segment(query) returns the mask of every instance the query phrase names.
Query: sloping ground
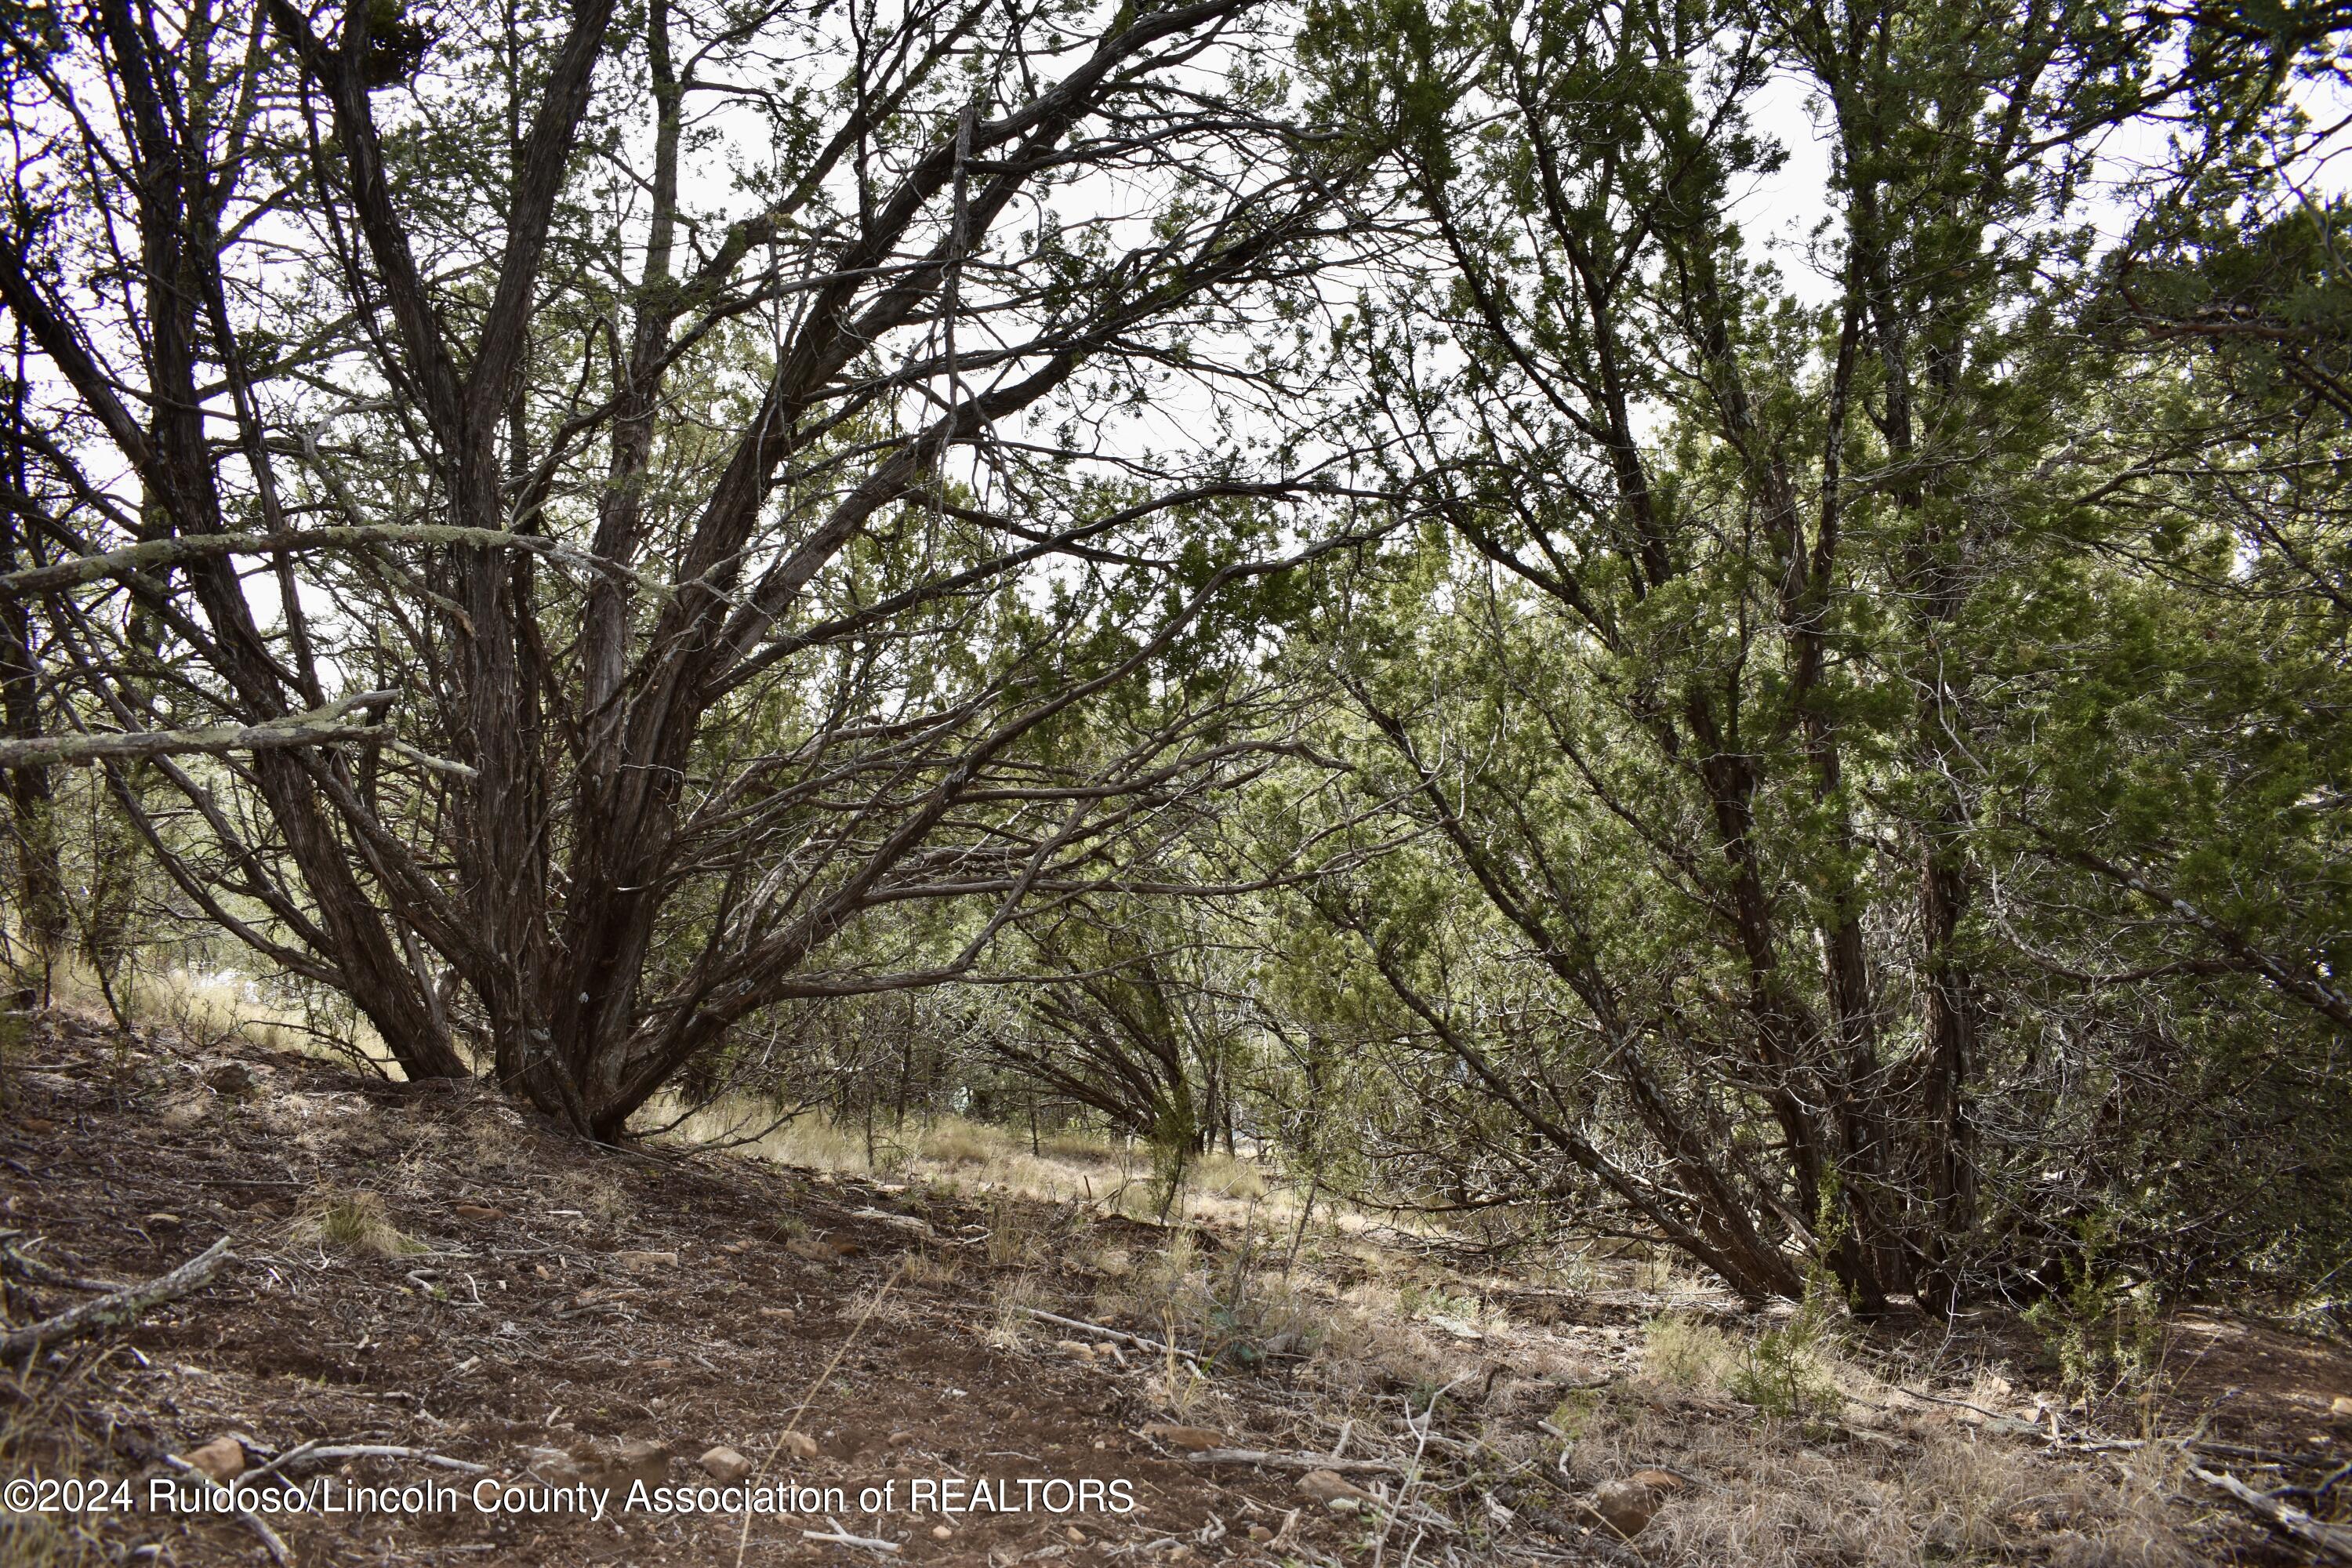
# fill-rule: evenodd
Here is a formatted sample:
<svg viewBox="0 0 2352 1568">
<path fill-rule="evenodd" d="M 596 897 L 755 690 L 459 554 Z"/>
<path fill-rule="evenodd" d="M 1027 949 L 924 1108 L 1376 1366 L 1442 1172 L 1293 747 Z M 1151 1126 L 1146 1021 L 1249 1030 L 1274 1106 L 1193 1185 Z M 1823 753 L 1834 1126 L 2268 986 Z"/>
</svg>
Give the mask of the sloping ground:
<svg viewBox="0 0 2352 1568">
<path fill-rule="evenodd" d="M 2026 1384 L 1948 1365 L 1940 1398 L 1874 1382 L 1834 1417 L 1763 1422 L 1696 1376 L 1680 1391 L 1641 1374 L 1655 1299 L 1633 1292 L 1491 1291 L 1371 1309 L 1328 1275 L 1292 1287 L 1250 1274 L 1250 1239 L 1209 1237 L 1197 1269 L 1159 1231 L 1080 1207 L 845 1180 L 734 1158 L 598 1152 L 555 1136 L 479 1089 L 387 1085 L 307 1058 L 111 1029 L 50 1013 L 10 1053 L 0 1126 L 0 1225 L 19 1254 L 67 1273 L 127 1280 L 157 1275 L 227 1236 L 235 1258 L 208 1287 L 118 1333 L 43 1352 L 0 1384 L 0 1476 L 129 1479 L 135 1506 L 172 1462 L 223 1437 L 308 1488 L 442 1485 L 442 1508 L 239 1517 L 117 1509 L 0 1519 L 0 1562 L 262 1563 L 277 1542 L 298 1563 L 1262 1563 L 1403 1562 L 1811 1563 L 2293 1561 L 2290 1551 L 2188 1483 L 2178 1451 L 2029 1437 Z M 2202 1362 L 2235 1379 L 2174 1398 L 2221 1410 L 2247 1465 L 2352 1458 L 2352 1423 L 2330 1414 L 2325 1391 L 2352 1389 L 2342 1354 L 2212 1323 Z M 621 1512 L 631 1472 L 673 1486 L 714 1485 L 696 1459 L 719 1445 L 746 1456 L 761 1481 L 843 1491 L 753 1512 Z M 588 1482 L 614 1488 L 606 1514 L 478 1510 L 475 1493 Z M 1202 1376 L 1173 1356 L 1043 1321 L 1033 1308 L 1200 1350 L 1220 1364 Z M 12 1279 L 8 1319 L 20 1325 L 80 1297 Z M 1360 1499 L 1298 1473 L 1337 1450 Z M 984 1479 L 996 1507 L 942 1512 L 936 1500 Z M 1202 1444 L 1273 1455 L 1274 1462 L 1199 1462 Z M 1654 1516 L 1627 1544 L 1594 1514 Z M 406 1449 L 318 1461 L 302 1446 Z M 866 1487 L 891 1489 L 879 1513 L 856 1506 Z"/>
</svg>

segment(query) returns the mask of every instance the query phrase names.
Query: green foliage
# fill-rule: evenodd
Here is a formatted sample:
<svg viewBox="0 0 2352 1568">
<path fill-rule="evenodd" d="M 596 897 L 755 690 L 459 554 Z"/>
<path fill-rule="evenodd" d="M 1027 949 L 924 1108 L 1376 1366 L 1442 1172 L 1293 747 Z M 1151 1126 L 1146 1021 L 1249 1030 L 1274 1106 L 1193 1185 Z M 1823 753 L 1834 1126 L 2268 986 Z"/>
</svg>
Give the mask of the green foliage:
<svg viewBox="0 0 2352 1568">
<path fill-rule="evenodd" d="M 1743 1348 L 1739 1363 L 1726 1380 L 1725 1388 L 1735 1397 L 1774 1418 L 1811 1422 L 1836 1415 L 1844 1403 L 1829 1369 L 1828 1357 L 1832 1342 L 1829 1317 L 1818 1293 L 1808 1296 L 1790 1317 L 1763 1331 Z"/>
<path fill-rule="evenodd" d="M 2163 1346 L 2162 1302 L 2153 1284 L 2114 1264 L 2110 1253 L 2116 1226 L 2111 1216 L 2096 1214 L 2078 1226 L 2078 1246 L 2060 1259 L 2061 1288 L 2029 1307 L 2024 1317 L 2040 1336 L 2068 1392 L 2087 1399 L 2142 1390 L 2158 1370 Z"/>
</svg>

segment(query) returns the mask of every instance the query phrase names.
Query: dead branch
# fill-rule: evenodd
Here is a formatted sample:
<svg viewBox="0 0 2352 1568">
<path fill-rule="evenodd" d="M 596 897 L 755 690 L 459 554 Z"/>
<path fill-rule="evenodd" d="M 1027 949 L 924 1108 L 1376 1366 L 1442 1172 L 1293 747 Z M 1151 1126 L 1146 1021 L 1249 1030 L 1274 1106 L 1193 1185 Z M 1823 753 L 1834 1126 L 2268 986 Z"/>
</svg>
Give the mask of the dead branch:
<svg viewBox="0 0 2352 1568">
<path fill-rule="evenodd" d="M 295 1465 L 322 1464 L 363 1458 L 405 1458 L 467 1474 L 487 1474 L 488 1467 L 415 1447 L 394 1445 L 326 1445 L 314 1441 L 300 1444 L 240 1479 L 253 1483 L 287 1471 Z"/>
<path fill-rule="evenodd" d="M 2191 1464 L 2189 1472 L 2201 1481 L 2225 1492 L 2283 1533 L 2316 1549 L 2341 1562 L 2352 1563 L 2352 1529 L 2327 1523 L 2299 1509 L 2257 1490 L 2236 1477 Z"/>
<path fill-rule="evenodd" d="M 26 740 L 0 741 L 0 770 L 109 761 L 142 760 L 168 755 L 257 751 L 350 741 L 381 740 L 380 727 L 341 722 L 352 711 L 379 709 L 398 695 L 390 690 L 359 693 L 310 710 L 251 725 L 227 725 L 196 729 L 121 733 L 47 735 Z"/>
<path fill-rule="evenodd" d="M 1396 1476 L 1403 1474 L 1403 1467 L 1388 1461 L 1374 1459 L 1346 1459 L 1328 1455 L 1299 1454 L 1220 1447 L 1184 1456 L 1192 1464 L 1244 1464 L 1269 1469 L 1300 1471 L 1326 1470 L 1342 1474 L 1367 1473 Z"/>
<path fill-rule="evenodd" d="M 1026 1311 L 1034 1318 L 1060 1326 L 1090 1333 L 1160 1354 L 1173 1354 L 1199 1369 L 1202 1364 L 1197 1356 L 1178 1347 L 1102 1325 L 1060 1316 L 1034 1308 L 1025 1308 Z"/>
<path fill-rule="evenodd" d="M 165 1275 L 79 1305 L 44 1320 L 0 1335 L 0 1360 L 14 1360 L 47 1345 L 60 1343 L 109 1328 L 128 1326 L 154 1307 L 189 1294 L 207 1283 L 228 1258 L 229 1238 L 224 1236 L 201 1254 Z"/>
<path fill-rule="evenodd" d="M 121 1282 L 94 1279 L 59 1269 L 39 1259 L 26 1256 L 18 1249 L 16 1241 L 18 1232 L 0 1232 L 0 1271 L 32 1284 L 93 1293 L 114 1292 L 125 1288 Z"/>
<path fill-rule="evenodd" d="M 0 574 L 0 598 L 26 596 L 79 585 L 108 577 L 124 578 L 198 561 L 244 554 L 280 554 L 403 543 L 436 547 L 524 551 L 560 563 L 621 577 L 649 590 L 667 592 L 666 586 L 646 574 L 540 535 L 446 525 L 328 526 L 297 531 L 168 537 Z"/>
<path fill-rule="evenodd" d="M 847 1532 L 840 1523 L 828 1516 L 826 1521 L 832 1527 L 830 1531 L 803 1531 L 803 1539 L 835 1544 L 861 1547 L 890 1554 L 898 1554 L 901 1550 L 900 1544 L 884 1539 L 862 1537 Z"/>
</svg>

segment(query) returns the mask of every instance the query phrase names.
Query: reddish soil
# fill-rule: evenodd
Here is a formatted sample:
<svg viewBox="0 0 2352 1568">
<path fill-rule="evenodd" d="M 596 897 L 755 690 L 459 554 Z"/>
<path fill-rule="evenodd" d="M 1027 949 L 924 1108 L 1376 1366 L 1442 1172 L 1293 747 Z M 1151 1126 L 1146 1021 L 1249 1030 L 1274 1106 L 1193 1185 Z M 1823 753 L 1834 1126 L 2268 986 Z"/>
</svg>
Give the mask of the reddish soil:
<svg viewBox="0 0 2352 1568">
<path fill-rule="evenodd" d="M 477 1088 L 404 1087 L 241 1042 L 201 1051 L 161 1031 L 117 1032 L 58 1012 L 37 1017 L 0 1085 L 0 1238 L 54 1268 L 122 1281 L 157 1276 L 226 1235 L 235 1258 L 209 1286 L 120 1333 L 79 1342 L 0 1373 L 0 1475 L 131 1479 L 138 1498 L 172 1457 L 236 1434 L 258 1462 L 303 1444 L 398 1446 L 474 1466 L 499 1479 L 552 1479 L 547 1450 L 655 1440 L 668 1485 L 707 1484 L 696 1458 L 719 1444 L 766 1463 L 761 1479 L 848 1489 L 845 1531 L 898 1545 L 889 1561 L 968 1563 L 1336 1560 L 1367 1545 L 1363 1522 L 1301 1500 L 1290 1475 L 1233 1465 L 1203 1469 L 1140 1433 L 1168 1416 L 1139 1352 L 1127 1368 L 1055 1348 L 1052 1328 L 1018 1348 L 1001 1344 L 994 1289 L 1009 1273 L 1036 1272 L 1048 1309 L 1092 1318 L 1097 1280 L 1082 1261 L 1093 1246 L 1133 1243 L 1133 1223 L 1043 1204 L 982 1203 L 781 1168 L 747 1158 L 590 1150 Z M 807 1539 L 824 1510 L 695 1518 L 482 1513 L 467 1502 L 477 1476 L 412 1458 L 372 1458 L 302 1472 L 303 1482 L 454 1486 L 460 1502 L 447 1510 L 269 1517 L 297 1564 L 875 1563 L 879 1551 Z M 2248 1450 L 2232 1468 L 2265 1486 L 2305 1483 L 2352 1456 L 2352 1424 L 2328 1403 L 2352 1388 L 2352 1356 L 2273 1330 L 2192 1316 L 2180 1322 L 2168 1431 L 2194 1422 Z M 260 1534 L 236 1518 L 133 1510 L 0 1521 L 0 1563 L 263 1563 Z M 1125 1480 L 1139 1506 L 1127 1514 L 857 1512 L 858 1489 L 925 1480 Z M 1290 1378 L 1223 1375 L 1198 1412 L 1231 1446 L 1298 1453 L 1327 1449 L 1334 1433 Z M 1585 1368 L 1621 1373 L 1632 1363 L 1644 1307 L 1601 1291 L 1517 1317 L 1560 1323 Z M 378 1194 L 383 1217 L 418 1250 L 377 1256 L 320 1237 L 324 1207 L 354 1194 Z M 2217 1562 L 2294 1562 L 2274 1538 L 2205 1498 L 2197 1511 Z M 1500 1560 L 1631 1563 L 1626 1549 L 1555 1529 Z M 83 1299 L 69 1289 L 9 1279 L 7 1319 L 19 1325 Z M 992 1226 L 1044 1238 L 1026 1264 L 989 1243 Z M 1528 1382 L 1515 1422 L 1530 1428 L 1559 1393 Z M 2352 1483 L 2301 1503 L 2342 1518 Z M 788 1426 L 816 1440 L 814 1459 L 780 1447 Z"/>
<path fill-rule="evenodd" d="M 902 1542 L 901 1562 L 1045 1561 L 1162 1542 L 1200 1550 L 1296 1507 L 1286 1476 L 1200 1470 L 1135 1434 L 1158 1415 L 1136 1401 L 1138 1379 L 1062 1354 L 992 1349 L 983 1210 L 807 1177 L 749 1160 L 616 1154 L 581 1147 L 477 1090 L 391 1085 L 300 1057 L 236 1048 L 254 1088 L 227 1095 L 205 1081 L 228 1057 L 194 1058 L 151 1031 L 128 1041 L 52 1014 L 9 1075 L 15 1109 L 0 1124 L 0 1228 L 44 1239 L 32 1256 L 73 1272 L 126 1280 L 161 1274 L 227 1234 L 236 1259 L 211 1286 L 114 1338 L 83 1342 L 13 1377 L 0 1420 L 8 1474 L 144 1479 L 212 1437 L 237 1433 L 270 1453 L 309 1441 L 417 1447 L 520 1480 L 535 1448 L 654 1438 L 670 1449 L 669 1484 L 709 1483 L 694 1459 L 718 1443 L 764 1460 L 797 1407 L 818 1458 L 776 1454 L 764 1479 L 849 1489 L 922 1479 L 1097 1478 L 1132 1483 L 1132 1513 L 843 1516 L 847 1531 Z M 880 1554 L 803 1539 L 819 1517 L 709 1519 L 483 1516 L 467 1504 L 451 1512 L 272 1520 L 299 1563 L 716 1563 L 872 1561 Z M 87 1546 L 109 1557 L 190 1563 L 261 1561 L 259 1537 L 237 1520 L 84 1515 Z M 373 1258 L 319 1242 L 305 1219 L 326 1193 L 381 1193 L 390 1222 L 429 1251 Z M 339 1481 L 473 1486 L 476 1477 L 408 1460 L 363 1459 L 341 1466 Z M 951 1283 L 898 1282 L 860 1332 L 854 1321 L 912 1247 L 955 1263 Z M 1234 1442 L 1285 1447 L 1278 1413 L 1243 1401 Z M 83 1298 L 12 1283 L 12 1319 L 20 1323 Z M 860 1215 L 863 1209 L 920 1219 L 938 1238 L 926 1245 L 911 1225 Z M 1072 1269 L 1066 1308 L 1087 1310 L 1086 1279 Z M 1302 1518 L 1302 1531 L 1337 1531 L 1331 1516 Z"/>
</svg>

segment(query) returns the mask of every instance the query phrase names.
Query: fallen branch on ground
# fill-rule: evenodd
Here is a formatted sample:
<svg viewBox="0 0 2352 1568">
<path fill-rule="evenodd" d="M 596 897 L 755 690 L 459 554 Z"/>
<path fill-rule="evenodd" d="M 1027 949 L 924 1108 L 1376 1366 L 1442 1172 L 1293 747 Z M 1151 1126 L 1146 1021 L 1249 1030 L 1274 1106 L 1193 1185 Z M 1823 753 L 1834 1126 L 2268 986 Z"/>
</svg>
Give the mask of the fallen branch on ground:
<svg viewBox="0 0 2352 1568">
<path fill-rule="evenodd" d="M 2352 1563 L 2352 1529 L 2326 1523 L 2302 1510 L 2259 1491 L 2235 1477 L 2191 1464 L 2189 1470 L 2197 1479 L 2225 1492 L 2282 1532 L 2341 1561 Z"/>
<path fill-rule="evenodd" d="M 284 1472 L 296 1464 L 328 1463 L 352 1458 L 405 1458 L 469 1474 L 488 1474 L 488 1467 L 421 1449 L 395 1445 L 326 1445 L 315 1440 L 300 1444 L 239 1479 L 253 1484 Z"/>
<path fill-rule="evenodd" d="M 163 1276 L 80 1304 L 51 1317 L 0 1335 L 0 1360 L 10 1360 L 108 1328 L 127 1326 L 154 1307 L 186 1295 L 206 1284 L 228 1258 L 229 1238 L 225 1236 L 198 1256 Z"/>
<path fill-rule="evenodd" d="M 1034 1308 L 1024 1308 L 1032 1317 L 1060 1326 L 1080 1331 L 1134 1346 L 1159 1354 L 1174 1354 L 1199 1369 L 1202 1364 L 1199 1357 L 1178 1347 L 1102 1325 L 1064 1317 Z"/>
<path fill-rule="evenodd" d="M 860 1537 L 847 1532 L 838 1522 L 828 1516 L 825 1522 L 833 1528 L 828 1531 L 803 1531 L 803 1539 L 824 1542 L 861 1547 L 897 1555 L 902 1550 L 898 1543 L 877 1538 Z"/>
<path fill-rule="evenodd" d="M 1194 1464 L 1243 1464 L 1270 1469 L 1300 1471 L 1327 1470 L 1340 1474 L 1367 1473 L 1396 1476 L 1403 1474 L 1403 1467 L 1391 1462 L 1375 1459 L 1345 1459 L 1328 1455 L 1298 1454 L 1233 1448 L 1216 1448 L 1185 1455 L 1186 1461 Z"/>
<path fill-rule="evenodd" d="M 18 1251 L 16 1239 L 23 1234 L 16 1231 L 0 1231 L 0 1271 L 32 1284 L 93 1293 L 114 1292 L 125 1288 L 121 1282 L 94 1279 L 72 1274 Z"/>
</svg>

